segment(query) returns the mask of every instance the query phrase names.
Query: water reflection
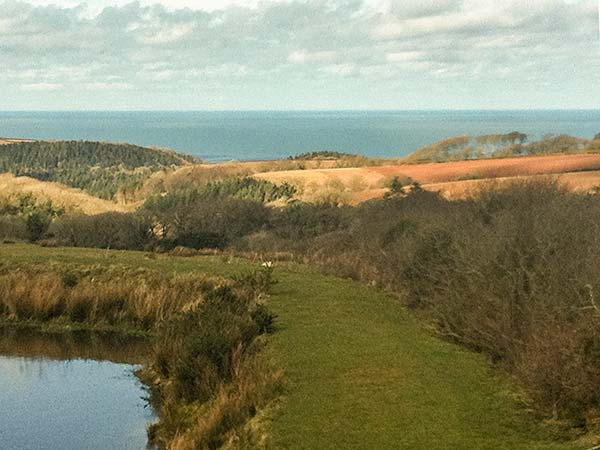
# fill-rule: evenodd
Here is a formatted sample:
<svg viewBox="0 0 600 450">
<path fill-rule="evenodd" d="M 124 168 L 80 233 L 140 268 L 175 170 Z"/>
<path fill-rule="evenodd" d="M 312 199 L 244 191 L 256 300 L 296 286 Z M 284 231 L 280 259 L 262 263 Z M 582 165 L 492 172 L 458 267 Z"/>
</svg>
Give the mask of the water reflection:
<svg viewBox="0 0 600 450">
<path fill-rule="evenodd" d="M 133 372 L 144 358 L 149 348 L 148 343 L 138 339 L 130 340 L 114 335 L 91 335 L 85 332 L 74 335 L 47 335 L 29 331 L 0 329 L 0 449 L 15 450 L 142 450 L 146 448 L 146 426 L 153 418 L 153 413 L 144 399 L 145 391 Z"/>
<path fill-rule="evenodd" d="M 43 333 L 31 328 L 5 327 L 0 327 L 0 355 L 63 360 L 82 359 L 104 360 L 118 363 L 141 364 L 147 360 L 151 347 L 147 338 L 131 336 L 110 332 L 75 331 L 68 333 Z"/>
</svg>

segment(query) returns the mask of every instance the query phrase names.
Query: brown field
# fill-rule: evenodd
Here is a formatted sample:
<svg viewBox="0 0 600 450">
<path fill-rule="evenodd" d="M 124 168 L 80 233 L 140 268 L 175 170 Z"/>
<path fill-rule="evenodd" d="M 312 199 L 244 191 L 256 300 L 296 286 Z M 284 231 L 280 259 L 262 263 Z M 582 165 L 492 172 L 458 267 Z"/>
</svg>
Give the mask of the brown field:
<svg viewBox="0 0 600 450">
<path fill-rule="evenodd" d="M 515 181 L 526 179 L 552 179 L 557 181 L 562 185 L 575 192 L 589 192 L 595 188 L 600 186 L 600 170 L 594 171 L 574 172 L 558 174 L 536 175 L 494 178 L 471 180 L 427 184 L 422 187 L 427 190 L 440 192 L 445 197 L 451 199 L 456 199 L 465 198 L 475 194 L 481 189 L 486 187 L 499 186 Z"/>
<path fill-rule="evenodd" d="M 1 138 L 0 136 L 0 145 L 4 145 L 9 144 L 21 142 L 31 142 L 34 140 L 30 139 L 10 138 Z"/>
<path fill-rule="evenodd" d="M 284 160 L 246 161 L 233 161 L 218 163 L 207 163 L 188 165 L 169 170 L 163 170 L 152 174 L 142 185 L 138 190 L 128 195 L 127 202 L 139 202 L 153 194 L 194 186 L 200 186 L 212 182 L 234 177 L 244 177 L 263 172 L 292 171 L 306 169 L 329 168 L 336 167 L 339 162 L 335 160 Z"/>
<path fill-rule="evenodd" d="M 527 177 L 541 175 L 570 174 L 561 176 L 559 180 L 565 182 L 574 189 L 590 189 L 599 184 L 600 154 L 576 154 L 477 160 L 420 164 L 405 164 L 367 167 L 328 169 L 293 170 L 259 173 L 254 176 L 277 183 L 287 182 L 298 187 L 299 192 L 298 197 L 307 201 L 332 200 L 353 204 L 373 198 L 381 197 L 386 191 L 386 186 L 394 176 L 407 177 L 422 184 L 427 189 L 443 191 L 450 197 L 462 196 L 467 191 L 480 186 L 485 180 L 494 179 L 508 180 L 517 177 Z"/>
<path fill-rule="evenodd" d="M 55 204 L 70 210 L 78 210 L 87 214 L 98 214 L 113 211 L 125 212 L 131 210 L 131 207 L 122 205 L 106 200 L 95 197 L 75 188 L 68 187 L 59 183 L 51 182 L 45 182 L 27 177 L 16 177 L 12 174 L 4 173 L 0 175 L 0 192 L 2 196 L 6 196 L 22 194 L 31 194 L 41 200 L 50 200 Z"/>
</svg>

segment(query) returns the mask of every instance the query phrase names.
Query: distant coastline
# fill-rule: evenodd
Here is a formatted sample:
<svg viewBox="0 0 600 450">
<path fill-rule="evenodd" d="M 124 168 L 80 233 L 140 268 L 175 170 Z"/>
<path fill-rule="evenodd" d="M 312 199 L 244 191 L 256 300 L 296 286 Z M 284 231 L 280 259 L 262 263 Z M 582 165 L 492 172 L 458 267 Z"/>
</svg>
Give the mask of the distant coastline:
<svg viewBox="0 0 600 450">
<path fill-rule="evenodd" d="M 189 112 L 150 111 L 46 112 L 0 112 L 0 136 L 45 140 L 66 139 L 121 142 L 171 149 L 213 162 L 234 161 L 257 161 L 281 159 L 293 154 L 326 150 L 361 154 L 371 157 L 395 158 L 405 156 L 418 148 L 452 136 L 466 134 L 475 136 L 487 134 L 505 133 L 517 130 L 539 139 L 547 134 L 565 134 L 589 139 L 599 132 L 600 110 L 483 110 L 429 111 L 205 111 Z"/>
</svg>

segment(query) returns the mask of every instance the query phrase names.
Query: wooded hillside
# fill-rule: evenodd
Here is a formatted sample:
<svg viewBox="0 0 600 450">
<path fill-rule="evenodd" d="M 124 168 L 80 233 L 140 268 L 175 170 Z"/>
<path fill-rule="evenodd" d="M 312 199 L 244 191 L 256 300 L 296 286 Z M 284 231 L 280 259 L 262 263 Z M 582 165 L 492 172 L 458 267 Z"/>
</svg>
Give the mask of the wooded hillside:
<svg viewBox="0 0 600 450">
<path fill-rule="evenodd" d="M 57 181 L 69 186 L 82 189 L 93 195 L 112 200 L 120 190 L 133 187 L 152 173 L 165 168 L 184 165 L 194 161 L 192 157 L 165 150 L 146 148 L 129 144 L 85 141 L 33 141 L 11 143 L 0 146 L 0 172 L 8 172 L 18 176 L 26 176 L 44 181 Z"/>
</svg>

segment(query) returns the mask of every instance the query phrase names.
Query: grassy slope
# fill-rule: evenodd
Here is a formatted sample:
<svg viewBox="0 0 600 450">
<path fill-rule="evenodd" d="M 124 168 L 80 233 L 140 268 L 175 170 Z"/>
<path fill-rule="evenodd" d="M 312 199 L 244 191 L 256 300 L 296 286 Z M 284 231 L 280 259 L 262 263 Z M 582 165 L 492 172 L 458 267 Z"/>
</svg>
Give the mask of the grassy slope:
<svg viewBox="0 0 600 450">
<path fill-rule="evenodd" d="M 0 173 L 0 190 L 1 196 L 28 194 L 34 195 L 36 199 L 44 201 L 51 200 L 54 205 L 61 206 L 69 210 L 74 209 L 91 215 L 114 211 L 121 212 L 132 211 L 132 207 L 119 204 L 109 200 L 98 198 L 79 189 L 69 187 L 60 183 L 47 181 L 42 181 L 28 177 L 17 177 L 8 173 Z"/>
<path fill-rule="evenodd" d="M 564 444 L 553 444 L 543 438 L 541 432 L 512 402 L 507 383 L 492 375 L 483 358 L 431 337 L 407 312 L 390 298 L 356 283 L 313 273 L 304 268 L 278 268 L 275 275 L 280 281 L 274 288 L 270 306 L 278 315 L 279 331 L 273 337 L 272 351 L 277 363 L 285 369 L 290 388 L 282 407 L 274 415 L 271 427 L 276 447 L 292 449 L 415 449 L 558 449 L 577 448 Z M 219 275 L 230 275 L 250 266 L 244 261 L 225 262 L 217 257 L 146 259 L 141 253 L 72 249 L 52 249 L 21 245 L 0 245 L 0 261 L 12 263 L 55 260 L 67 263 L 99 264 L 104 263 L 159 267 L 177 271 L 203 271 Z"/>
<path fill-rule="evenodd" d="M 600 167 L 600 154 L 585 154 L 565 155 L 561 154 L 546 156 L 528 156 L 494 159 L 482 159 L 434 163 L 409 164 L 333 169 L 320 169 L 294 170 L 260 173 L 253 176 L 276 183 L 286 182 L 299 188 L 301 200 L 313 201 L 322 197 L 325 192 L 332 191 L 340 193 L 341 199 L 353 204 L 373 198 L 383 197 L 390 179 L 394 176 L 408 177 L 422 184 L 425 189 L 438 190 L 443 189 L 442 183 L 456 183 L 461 180 L 476 178 L 480 180 L 522 176 L 558 174 L 586 171 L 597 171 Z M 452 191 L 457 192 L 457 185 L 447 187 Z"/>
</svg>

